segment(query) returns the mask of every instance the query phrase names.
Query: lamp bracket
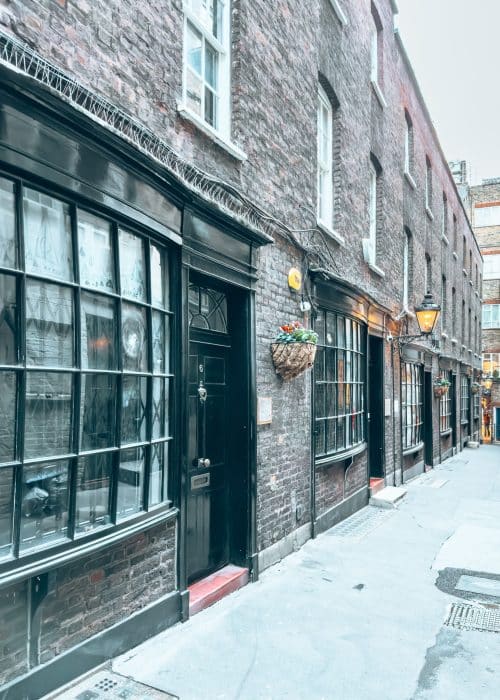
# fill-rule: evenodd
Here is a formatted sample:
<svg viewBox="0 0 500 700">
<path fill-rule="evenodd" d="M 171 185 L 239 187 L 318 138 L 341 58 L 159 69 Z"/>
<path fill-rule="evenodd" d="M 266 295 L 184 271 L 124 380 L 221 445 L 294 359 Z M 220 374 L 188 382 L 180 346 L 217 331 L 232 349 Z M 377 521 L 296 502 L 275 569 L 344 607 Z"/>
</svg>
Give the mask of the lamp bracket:
<svg viewBox="0 0 500 700">
<path fill-rule="evenodd" d="M 433 334 L 413 334 L 415 335 L 410 335 L 388 336 L 387 339 L 391 344 L 393 348 L 397 347 L 401 353 L 401 349 L 412 342 L 417 339 L 422 338 L 431 339 L 431 347 L 435 349 L 439 348 L 439 342 Z"/>
</svg>

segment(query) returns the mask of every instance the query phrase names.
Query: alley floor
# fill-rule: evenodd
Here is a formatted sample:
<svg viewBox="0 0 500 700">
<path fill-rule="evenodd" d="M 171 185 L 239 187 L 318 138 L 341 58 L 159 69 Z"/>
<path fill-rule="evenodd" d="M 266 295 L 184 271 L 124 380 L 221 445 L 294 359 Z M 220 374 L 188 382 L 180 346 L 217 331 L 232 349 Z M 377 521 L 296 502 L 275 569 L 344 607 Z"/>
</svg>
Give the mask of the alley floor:
<svg viewBox="0 0 500 700">
<path fill-rule="evenodd" d="M 117 659 L 105 671 L 111 679 L 129 679 L 129 688 L 143 688 L 137 695 L 125 692 L 119 697 L 142 698 L 178 697 L 182 700 L 449 700 L 494 700 L 500 697 L 500 446 L 488 446 L 466 450 L 406 485 L 407 495 L 395 509 L 365 508 L 264 573 L 257 583 L 249 585 L 183 624 L 177 625 Z M 84 695 L 81 684 L 58 695 L 58 699 L 101 698 L 101 693 Z M 92 677 L 88 678 L 85 688 L 92 689 Z"/>
</svg>

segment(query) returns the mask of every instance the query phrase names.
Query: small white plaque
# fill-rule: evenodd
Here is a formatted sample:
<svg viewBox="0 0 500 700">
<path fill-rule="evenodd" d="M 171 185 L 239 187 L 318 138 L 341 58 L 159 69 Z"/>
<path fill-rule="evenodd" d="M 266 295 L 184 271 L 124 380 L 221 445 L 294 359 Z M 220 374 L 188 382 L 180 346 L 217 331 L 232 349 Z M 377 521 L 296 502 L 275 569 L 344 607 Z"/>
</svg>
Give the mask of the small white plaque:
<svg viewBox="0 0 500 700">
<path fill-rule="evenodd" d="M 390 417 L 391 413 L 391 400 L 389 399 L 385 399 L 385 417 Z"/>
<path fill-rule="evenodd" d="M 257 425 L 261 425 L 270 424 L 272 421 L 272 397 L 258 397 L 257 402 Z"/>
<path fill-rule="evenodd" d="M 398 400 L 394 400 L 394 413 L 395 415 L 399 415 L 399 402 Z"/>
</svg>

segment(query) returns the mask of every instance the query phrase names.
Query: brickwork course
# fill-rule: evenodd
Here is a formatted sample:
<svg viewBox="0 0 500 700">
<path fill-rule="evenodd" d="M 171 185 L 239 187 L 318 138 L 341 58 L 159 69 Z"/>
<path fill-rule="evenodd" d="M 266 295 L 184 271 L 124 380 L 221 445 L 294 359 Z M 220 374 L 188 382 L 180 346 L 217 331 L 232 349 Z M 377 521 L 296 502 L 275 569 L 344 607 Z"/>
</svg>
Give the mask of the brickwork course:
<svg viewBox="0 0 500 700">
<path fill-rule="evenodd" d="M 449 430 L 440 430 L 440 400 L 431 396 L 430 436 L 426 454 L 422 443 L 408 455 L 402 451 L 400 354 L 386 339 L 389 334 L 416 334 L 418 329 L 413 310 L 428 289 L 443 309 L 437 332 L 439 349 L 430 349 L 423 340 L 409 347 L 410 355 L 433 381 L 443 370 L 454 375 L 455 404 L 460 407 L 461 376 L 477 377 L 480 367 L 480 251 L 403 46 L 393 27 L 394 2 L 379 0 L 375 5 L 381 28 L 379 49 L 382 63 L 378 87 L 370 82 L 370 47 L 373 18 L 370 0 L 342 1 L 318 0 L 303 4 L 297 0 L 233 0 L 231 7 L 231 141 L 248 156 L 241 161 L 176 111 L 182 96 L 183 4 L 180 0 L 156 0 L 149 2 L 86 0 L 5 0 L 0 11 L 0 30 L 21 40 L 72 78 L 133 116 L 176 150 L 185 160 L 234 187 L 288 228 L 289 235 L 276 234 L 273 243 L 256 250 L 255 328 L 256 396 L 272 398 L 272 423 L 256 427 L 255 559 L 262 568 L 300 545 L 306 539 L 368 501 L 370 468 L 368 449 L 319 469 L 314 469 L 312 372 L 286 383 L 275 373 L 269 347 L 282 323 L 299 318 L 306 326 L 314 320 L 314 267 L 324 268 L 323 277 L 346 288 L 363 308 L 368 333 L 381 339 L 383 375 L 381 379 L 383 477 L 387 485 L 397 485 L 445 459 L 480 434 L 478 417 L 462 423 L 459 409 Z M 51 588 L 40 609 L 38 640 L 27 652 L 29 577 L 0 591 L 0 612 L 9 619 L 9 634 L 0 651 L 0 685 L 28 673 L 179 588 L 180 533 L 186 522 L 182 511 L 175 525 L 160 526 L 55 570 Z M 317 86 L 321 83 L 333 105 L 333 236 L 317 230 Z M 370 158 L 380 169 L 377 208 L 377 270 L 365 262 L 362 240 L 369 236 Z M 410 240 L 408 310 L 403 309 L 403 252 L 406 235 Z M 412 121 L 410 171 L 404 174 L 405 111 Z M 291 266 L 301 269 L 304 279 L 303 294 L 289 290 L 286 277 Z M 425 210 L 426 158 L 432 170 L 432 200 Z M 313 301 L 312 313 L 301 311 L 301 301 Z"/>
</svg>

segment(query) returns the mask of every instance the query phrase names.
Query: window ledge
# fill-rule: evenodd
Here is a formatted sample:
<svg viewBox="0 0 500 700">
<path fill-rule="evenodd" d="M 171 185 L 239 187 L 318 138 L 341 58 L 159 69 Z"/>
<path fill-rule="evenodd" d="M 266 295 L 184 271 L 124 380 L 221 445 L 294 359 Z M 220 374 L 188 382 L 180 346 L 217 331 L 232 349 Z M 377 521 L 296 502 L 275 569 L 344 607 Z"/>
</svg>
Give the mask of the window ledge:
<svg viewBox="0 0 500 700">
<path fill-rule="evenodd" d="M 381 89 L 377 81 L 373 79 L 371 79 L 371 85 L 380 104 L 383 110 L 387 107 L 387 104 Z"/>
<path fill-rule="evenodd" d="M 415 190 L 416 188 L 416 183 L 414 179 L 411 174 L 407 171 L 405 169 L 404 174 L 404 176 L 406 180 L 412 189 Z"/>
<path fill-rule="evenodd" d="M 431 210 L 427 204 L 425 207 L 425 211 L 428 217 L 431 221 L 434 221 L 434 216 Z"/>
<path fill-rule="evenodd" d="M 442 234 L 441 237 L 441 241 L 447 246 L 449 246 L 449 241 L 445 234 Z"/>
<path fill-rule="evenodd" d="M 462 427 L 466 425 L 468 425 L 469 421 L 467 420 L 461 420 L 460 422 Z"/>
<path fill-rule="evenodd" d="M 453 257 L 456 259 L 454 260 L 458 260 L 458 255 L 456 251 L 453 251 Z"/>
<path fill-rule="evenodd" d="M 377 275 L 382 278 L 385 278 L 385 272 L 381 269 L 375 264 L 370 262 L 366 263 L 368 264 L 369 269 Z"/>
<path fill-rule="evenodd" d="M 479 299 L 479 294 L 477 290 L 475 290 L 475 294 L 477 298 L 478 297 Z"/>
<path fill-rule="evenodd" d="M 470 286 L 472 287 L 473 286 L 473 282 L 471 278 L 469 281 Z"/>
<path fill-rule="evenodd" d="M 348 23 L 347 18 L 337 1 L 338 0 L 330 0 L 330 4 L 332 7 L 340 22 L 345 27 Z"/>
<path fill-rule="evenodd" d="M 119 529 L 115 527 L 109 534 L 94 538 L 89 541 L 52 554 L 48 552 L 42 557 L 23 563 L 23 559 L 6 561 L 10 565 L 15 567 L 0 573 L 0 587 L 8 585 L 42 573 L 66 564 L 84 557 L 91 553 L 95 552 L 115 544 L 162 523 L 177 517 L 178 513 L 178 508 L 170 508 L 166 510 L 162 509 L 148 518 L 141 518 Z"/>
<path fill-rule="evenodd" d="M 467 277 L 467 272 L 465 268 L 462 269 L 462 270 L 464 277 Z"/>
<path fill-rule="evenodd" d="M 235 144 L 221 135 L 221 134 L 211 127 L 185 105 L 182 103 L 177 104 L 177 110 L 180 116 L 193 124 L 202 132 L 210 138 L 224 150 L 240 162 L 243 162 L 248 159 L 246 153 Z"/>
<path fill-rule="evenodd" d="M 444 431 L 440 431 L 440 437 L 444 437 L 449 436 L 452 432 L 452 428 L 450 428 Z"/>
<path fill-rule="evenodd" d="M 345 240 L 343 236 L 342 236 L 336 231 L 325 224 L 317 220 L 317 228 L 319 229 L 329 237 L 335 241 L 340 245 L 345 245 Z"/>
<path fill-rule="evenodd" d="M 443 331 L 441 334 L 441 338 L 445 340 L 449 337 L 447 333 Z"/>
<path fill-rule="evenodd" d="M 352 448 L 336 454 L 321 458 L 317 460 L 315 465 L 316 469 L 326 468 L 332 465 L 349 459 L 365 451 L 368 443 L 364 442 Z"/>
<path fill-rule="evenodd" d="M 424 446 L 424 442 L 422 441 L 416 445 L 410 447 L 403 450 L 403 456 L 405 456 L 413 454 L 421 450 Z"/>
<path fill-rule="evenodd" d="M 456 345 L 458 342 L 459 341 L 455 338 L 452 338 L 451 341 L 452 344 Z"/>
</svg>

